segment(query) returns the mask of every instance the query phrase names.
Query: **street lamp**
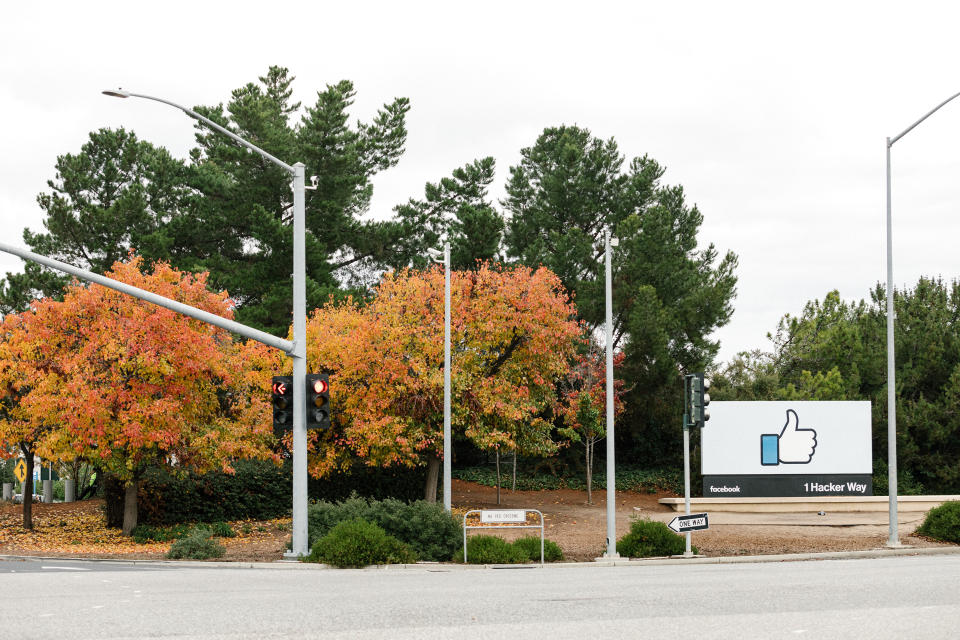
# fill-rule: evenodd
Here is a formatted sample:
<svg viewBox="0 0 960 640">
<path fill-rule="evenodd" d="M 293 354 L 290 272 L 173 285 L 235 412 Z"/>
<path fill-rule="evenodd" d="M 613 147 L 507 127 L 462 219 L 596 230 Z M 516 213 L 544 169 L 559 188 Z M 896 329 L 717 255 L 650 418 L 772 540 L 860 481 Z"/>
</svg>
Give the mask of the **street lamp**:
<svg viewBox="0 0 960 640">
<path fill-rule="evenodd" d="M 893 144 L 942 107 L 960 95 L 956 93 L 942 102 L 895 137 L 886 139 L 886 187 L 887 263 L 887 375 L 888 397 L 888 482 L 889 508 L 889 535 L 887 547 L 899 547 L 898 526 L 896 436 L 896 400 L 895 375 L 894 330 L 895 315 L 894 306 L 892 254 L 892 215 L 891 192 L 891 148 Z"/>
<path fill-rule="evenodd" d="M 297 558 L 308 554 L 307 516 L 307 474 L 305 382 L 306 374 L 306 305 L 305 282 L 305 165 L 301 163 L 289 165 L 210 120 L 190 109 L 164 99 L 118 89 L 102 91 L 106 95 L 120 98 L 137 97 L 163 103 L 182 111 L 192 118 L 225 135 L 285 170 L 292 178 L 293 202 L 294 207 L 293 224 L 294 253 L 293 262 L 293 349 L 287 352 L 293 360 L 293 505 L 293 538 L 291 551 L 284 555 L 289 558 Z"/>
<path fill-rule="evenodd" d="M 611 237 L 609 226 L 605 231 L 605 316 L 606 324 L 606 452 L 607 456 L 606 475 L 607 527 L 607 558 L 619 558 L 616 549 L 616 507 L 615 484 L 614 426 L 613 359 L 612 285 L 611 247 L 618 247 L 618 240 Z"/>
<path fill-rule="evenodd" d="M 444 450 L 443 463 L 443 497 L 444 507 L 447 512 L 452 512 L 451 461 L 451 320 L 451 301 L 450 248 L 449 242 L 445 242 L 442 257 L 445 275 L 445 307 L 444 330 L 444 425 L 443 446 Z M 440 262 L 441 255 L 439 251 L 429 247 L 427 251 L 436 262 Z"/>
</svg>

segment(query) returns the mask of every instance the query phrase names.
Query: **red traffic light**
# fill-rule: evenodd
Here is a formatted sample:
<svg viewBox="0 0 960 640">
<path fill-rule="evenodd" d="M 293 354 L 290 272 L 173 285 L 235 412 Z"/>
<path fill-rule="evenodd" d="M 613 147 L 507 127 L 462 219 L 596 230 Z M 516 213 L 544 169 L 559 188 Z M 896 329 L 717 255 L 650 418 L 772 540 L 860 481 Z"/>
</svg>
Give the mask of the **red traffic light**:
<svg viewBox="0 0 960 640">
<path fill-rule="evenodd" d="M 286 395 L 287 387 L 286 383 L 282 382 L 274 382 L 272 386 L 272 393 L 279 395 Z"/>
<path fill-rule="evenodd" d="M 318 394 L 327 393 L 329 389 L 329 385 L 327 381 L 328 380 L 318 379 L 314 380 L 312 384 L 313 392 Z"/>
</svg>

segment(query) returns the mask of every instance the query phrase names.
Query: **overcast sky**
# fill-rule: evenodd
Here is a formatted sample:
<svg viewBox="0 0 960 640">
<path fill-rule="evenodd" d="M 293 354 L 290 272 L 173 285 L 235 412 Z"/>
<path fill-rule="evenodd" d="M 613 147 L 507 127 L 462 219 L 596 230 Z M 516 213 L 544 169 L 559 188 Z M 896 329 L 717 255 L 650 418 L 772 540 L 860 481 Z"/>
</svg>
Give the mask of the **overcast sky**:
<svg viewBox="0 0 960 640">
<path fill-rule="evenodd" d="M 615 137 L 626 158 L 648 154 L 666 167 L 665 183 L 680 184 L 705 216 L 699 239 L 740 255 L 739 284 L 732 322 L 717 332 L 724 361 L 743 349 L 770 348 L 766 336 L 784 313 L 799 313 L 805 302 L 836 288 L 845 299 L 862 299 L 878 281 L 885 281 L 885 143 L 960 88 L 959 8 L 955 3 L 727 2 L 485 2 L 214 3 L 200 2 L 84 2 L 4 3 L 0 22 L 0 238 L 22 247 L 22 227 L 41 230 L 43 217 L 35 199 L 53 176 L 57 155 L 77 152 L 92 129 L 124 127 L 184 158 L 193 144 L 193 122 L 163 104 L 103 97 L 99 91 L 120 86 L 190 106 L 226 103 L 232 90 L 262 76 L 270 65 L 287 66 L 295 77 L 294 98 L 310 105 L 324 85 L 349 78 L 358 89 L 353 117 L 368 121 L 379 106 L 400 95 L 411 98 L 408 146 L 398 166 L 376 177 L 372 216 L 387 217 L 395 205 L 423 192 L 423 185 L 476 158 L 493 155 L 499 168 L 493 198 L 501 199 L 506 172 L 546 126 L 577 124 L 604 138 Z M 960 98 L 899 141 L 893 148 L 894 265 L 896 286 L 915 283 L 919 275 L 960 275 L 960 179 Z M 0 273 L 23 270 L 20 260 L 0 253 Z"/>
</svg>

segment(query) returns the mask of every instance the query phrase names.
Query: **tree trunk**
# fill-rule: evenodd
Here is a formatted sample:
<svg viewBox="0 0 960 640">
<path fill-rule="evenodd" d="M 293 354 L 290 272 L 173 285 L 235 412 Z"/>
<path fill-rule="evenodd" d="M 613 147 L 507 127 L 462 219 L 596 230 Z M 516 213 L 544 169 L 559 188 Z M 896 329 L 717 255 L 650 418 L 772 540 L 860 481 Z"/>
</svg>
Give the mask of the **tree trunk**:
<svg viewBox="0 0 960 640">
<path fill-rule="evenodd" d="M 122 531 L 123 535 L 130 536 L 133 530 L 137 525 L 137 521 L 138 511 L 137 507 L 138 487 L 139 481 L 133 480 L 125 485 L 124 504 Z"/>
<path fill-rule="evenodd" d="M 26 476 L 24 482 L 22 483 L 23 527 L 29 530 L 33 530 L 32 519 L 32 506 L 34 459 L 32 451 L 21 447 L 21 451 L 23 452 L 26 465 Z"/>
<path fill-rule="evenodd" d="M 513 469 L 512 488 L 512 492 L 515 492 L 516 488 L 517 468 L 517 452 L 518 451 L 514 450 L 513 455 Z"/>
<path fill-rule="evenodd" d="M 440 465 L 440 458 L 431 453 L 428 458 L 428 464 L 424 492 L 424 501 L 431 503 L 437 503 L 438 484 Z"/>
<path fill-rule="evenodd" d="M 501 505 L 501 497 L 500 474 L 500 458 L 499 447 L 496 451 L 496 477 L 497 499 L 497 505 Z"/>
<path fill-rule="evenodd" d="M 586 460 L 586 474 L 587 492 L 588 504 L 592 505 L 592 471 L 593 445 L 591 441 L 587 439 L 585 448 Z"/>
</svg>

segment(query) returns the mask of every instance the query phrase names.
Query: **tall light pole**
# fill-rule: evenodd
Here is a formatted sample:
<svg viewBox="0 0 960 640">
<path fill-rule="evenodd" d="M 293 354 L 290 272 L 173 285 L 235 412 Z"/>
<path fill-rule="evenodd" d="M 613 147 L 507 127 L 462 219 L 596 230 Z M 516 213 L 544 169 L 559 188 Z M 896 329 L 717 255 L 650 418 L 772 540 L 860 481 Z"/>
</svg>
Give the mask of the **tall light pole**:
<svg viewBox="0 0 960 640">
<path fill-rule="evenodd" d="M 443 470 L 443 503 L 447 512 L 452 512 L 452 485 L 451 478 L 452 470 L 451 421 L 451 284 L 450 261 L 450 242 L 444 242 L 443 261 L 445 276 L 445 306 L 444 329 L 444 395 Z M 436 262 L 440 257 L 440 252 L 434 249 L 428 249 L 428 252 Z"/>
<path fill-rule="evenodd" d="M 888 547 L 901 547 L 898 535 L 897 474 L 896 441 L 896 395 L 895 372 L 894 331 L 895 319 L 893 281 L 891 174 L 891 149 L 892 145 L 926 119 L 952 100 L 958 97 L 960 93 L 956 93 L 942 102 L 895 137 L 886 139 L 886 215 L 887 237 L 887 364 L 888 408 L 888 466 L 889 530 Z"/>
<path fill-rule="evenodd" d="M 609 227 L 604 231 L 605 247 L 605 303 L 606 337 L 606 452 L 607 456 L 606 471 L 607 541 L 606 558 L 616 558 L 620 556 L 616 550 L 616 502 L 615 479 L 613 366 L 612 282 L 611 247 L 618 246 L 618 240 L 612 237 Z"/>
<path fill-rule="evenodd" d="M 307 473 L 305 384 L 306 370 L 306 310 L 305 275 L 305 165 L 299 162 L 291 166 L 205 117 L 188 108 L 161 98 L 118 89 L 103 91 L 105 95 L 121 98 L 138 97 L 163 103 L 182 111 L 192 118 L 225 135 L 285 170 L 292 177 L 293 203 L 293 238 L 294 242 L 293 277 L 293 349 L 287 352 L 293 360 L 293 494 L 292 504 L 293 518 L 293 539 L 291 551 L 284 555 L 289 558 L 297 558 L 308 554 L 307 508 Z"/>
</svg>

